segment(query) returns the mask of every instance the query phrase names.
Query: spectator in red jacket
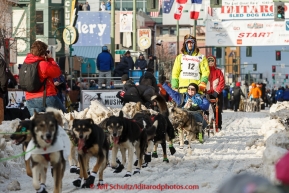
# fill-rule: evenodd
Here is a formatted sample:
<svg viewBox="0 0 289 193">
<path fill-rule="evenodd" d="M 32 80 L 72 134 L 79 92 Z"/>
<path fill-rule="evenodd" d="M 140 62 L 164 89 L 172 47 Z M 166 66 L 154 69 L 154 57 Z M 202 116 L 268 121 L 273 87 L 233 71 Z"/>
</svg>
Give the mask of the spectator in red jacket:
<svg viewBox="0 0 289 193">
<path fill-rule="evenodd" d="M 46 78 L 46 88 L 47 92 L 46 96 L 46 103 L 47 107 L 53 107 L 57 109 L 61 109 L 64 113 L 66 111 L 61 101 L 57 96 L 57 91 L 54 85 L 53 78 L 57 78 L 61 75 L 61 71 L 59 67 L 50 54 L 46 53 L 48 46 L 43 42 L 39 41 L 35 41 L 31 48 L 31 53 L 28 53 L 24 61 L 27 64 L 31 64 L 37 61 L 40 61 L 38 65 L 38 74 L 42 83 Z M 26 92 L 27 109 L 29 110 L 31 117 L 34 113 L 34 109 L 38 112 L 43 112 L 46 110 L 43 106 L 43 102 L 44 86 L 37 92 Z"/>
<path fill-rule="evenodd" d="M 220 131 L 222 128 L 222 117 L 223 99 L 223 90 L 225 85 L 225 81 L 224 76 L 222 71 L 216 67 L 216 58 L 213 56 L 208 56 L 207 59 L 209 66 L 210 70 L 210 74 L 209 79 L 207 85 L 207 92 L 210 96 L 211 99 L 215 99 L 218 98 L 218 108 L 219 106 L 218 113 L 218 127 Z"/>
</svg>

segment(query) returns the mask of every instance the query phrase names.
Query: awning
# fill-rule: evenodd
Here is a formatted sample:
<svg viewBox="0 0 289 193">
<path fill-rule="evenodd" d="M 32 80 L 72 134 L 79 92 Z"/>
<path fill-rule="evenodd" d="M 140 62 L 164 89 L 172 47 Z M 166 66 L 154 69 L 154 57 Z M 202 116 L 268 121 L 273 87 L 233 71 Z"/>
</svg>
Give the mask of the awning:
<svg viewBox="0 0 289 193">
<path fill-rule="evenodd" d="M 73 52 L 72 50 L 72 56 L 77 55 L 75 56 L 80 56 L 88 58 L 97 58 L 98 54 L 102 52 L 102 46 L 72 46 L 74 50 Z"/>
</svg>

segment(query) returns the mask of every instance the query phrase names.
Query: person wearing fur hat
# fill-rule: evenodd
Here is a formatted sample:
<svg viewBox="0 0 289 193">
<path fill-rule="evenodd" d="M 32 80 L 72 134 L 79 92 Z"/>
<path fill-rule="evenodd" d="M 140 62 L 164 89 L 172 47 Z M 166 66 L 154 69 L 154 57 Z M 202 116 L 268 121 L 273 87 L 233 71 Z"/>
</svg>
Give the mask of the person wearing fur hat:
<svg viewBox="0 0 289 193">
<path fill-rule="evenodd" d="M 185 93 L 187 90 L 187 86 L 191 83 L 197 84 L 199 88 L 199 92 L 203 92 L 206 88 L 206 84 L 207 84 L 210 72 L 208 65 L 207 58 L 199 52 L 199 48 L 197 46 L 197 42 L 195 37 L 189 34 L 184 37 L 184 42 L 181 51 L 182 53 L 177 56 L 175 60 L 172 72 L 172 77 L 171 84 L 173 89 L 178 91 L 181 93 Z"/>
<path fill-rule="evenodd" d="M 223 73 L 220 69 L 216 67 L 216 59 L 215 57 L 211 55 L 212 56 L 208 56 L 207 59 L 210 71 L 209 79 L 207 85 L 207 92 L 210 96 L 211 99 L 215 99 L 218 98 L 218 127 L 220 131 L 222 128 L 222 120 L 223 100 L 223 90 L 225 86 L 225 79 Z"/>
</svg>

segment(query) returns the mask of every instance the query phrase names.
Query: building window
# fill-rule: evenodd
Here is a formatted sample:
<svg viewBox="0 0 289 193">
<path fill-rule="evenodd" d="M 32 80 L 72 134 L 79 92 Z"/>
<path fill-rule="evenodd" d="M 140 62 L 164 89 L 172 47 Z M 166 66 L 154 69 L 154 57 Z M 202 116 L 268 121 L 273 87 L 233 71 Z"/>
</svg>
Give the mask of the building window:
<svg viewBox="0 0 289 193">
<path fill-rule="evenodd" d="M 44 35 L 44 30 L 43 15 L 43 11 L 36 11 L 36 35 Z"/>
<path fill-rule="evenodd" d="M 161 27 L 160 34 L 161 35 L 169 34 L 169 28 L 167 27 L 163 27 L 162 29 Z"/>
<path fill-rule="evenodd" d="M 57 28 L 61 26 L 61 17 L 62 13 L 61 10 L 51 10 L 51 25 L 50 23 L 51 27 L 51 33 L 53 36 L 54 32 L 58 29 Z M 57 32 L 60 33 L 60 32 L 61 31 Z"/>
<path fill-rule="evenodd" d="M 170 35 L 177 35 L 176 32 L 176 27 L 171 27 L 170 30 Z"/>
</svg>

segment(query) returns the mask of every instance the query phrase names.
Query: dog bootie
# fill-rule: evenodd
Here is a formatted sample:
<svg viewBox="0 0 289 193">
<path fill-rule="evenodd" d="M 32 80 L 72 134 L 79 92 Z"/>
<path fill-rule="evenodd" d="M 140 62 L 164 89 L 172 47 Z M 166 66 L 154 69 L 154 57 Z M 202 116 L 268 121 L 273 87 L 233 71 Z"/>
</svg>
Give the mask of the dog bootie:
<svg viewBox="0 0 289 193">
<path fill-rule="evenodd" d="M 171 145 L 170 144 L 169 148 L 171 155 L 174 155 L 176 151 L 174 147 Z"/>
<path fill-rule="evenodd" d="M 96 173 L 95 172 L 91 172 L 93 173 L 86 179 L 81 188 L 90 188 L 94 186 L 95 177 Z"/>
<path fill-rule="evenodd" d="M 185 145 L 188 145 L 189 143 L 186 139 L 184 142 Z"/>
<path fill-rule="evenodd" d="M 152 154 L 153 159 L 154 158 L 158 158 L 158 155 L 156 151 L 155 150 Z"/>
<path fill-rule="evenodd" d="M 134 163 L 134 166 L 137 166 L 138 165 L 138 161 L 137 159 Z"/>
<path fill-rule="evenodd" d="M 148 154 L 145 154 L 144 160 L 146 161 L 144 162 L 151 162 L 151 153 L 146 153 Z"/>
<path fill-rule="evenodd" d="M 70 173 L 77 173 L 77 167 L 75 166 L 70 166 Z"/>
<path fill-rule="evenodd" d="M 170 163 L 169 162 L 168 158 L 164 158 L 163 161 L 164 162 Z"/>
<path fill-rule="evenodd" d="M 120 160 L 117 158 L 116 159 L 116 163 L 121 164 Z"/>
<path fill-rule="evenodd" d="M 144 168 L 148 166 L 148 162 L 146 162 L 142 164 L 142 168 Z"/>
<path fill-rule="evenodd" d="M 45 188 L 46 188 L 46 185 L 42 183 L 41 185 L 40 183 L 40 187 L 37 191 L 36 189 L 36 193 L 48 193 Z"/>
<path fill-rule="evenodd" d="M 123 177 L 131 177 L 131 172 L 127 172 L 125 176 Z"/>
<path fill-rule="evenodd" d="M 81 186 L 81 178 L 79 178 L 75 180 L 74 179 L 73 184 L 74 186 L 79 187 Z"/>
<path fill-rule="evenodd" d="M 133 174 L 133 175 L 138 174 L 140 174 L 140 170 L 141 169 L 137 168 L 136 169 Z"/>
<path fill-rule="evenodd" d="M 77 167 L 76 174 L 80 174 L 80 169 L 81 168 Z"/>
<path fill-rule="evenodd" d="M 119 164 L 118 167 L 116 167 L 115 171 L 112 173 L 120 173 L 124 168 L 125 167 L 121 164 Z"/>
</svg>

